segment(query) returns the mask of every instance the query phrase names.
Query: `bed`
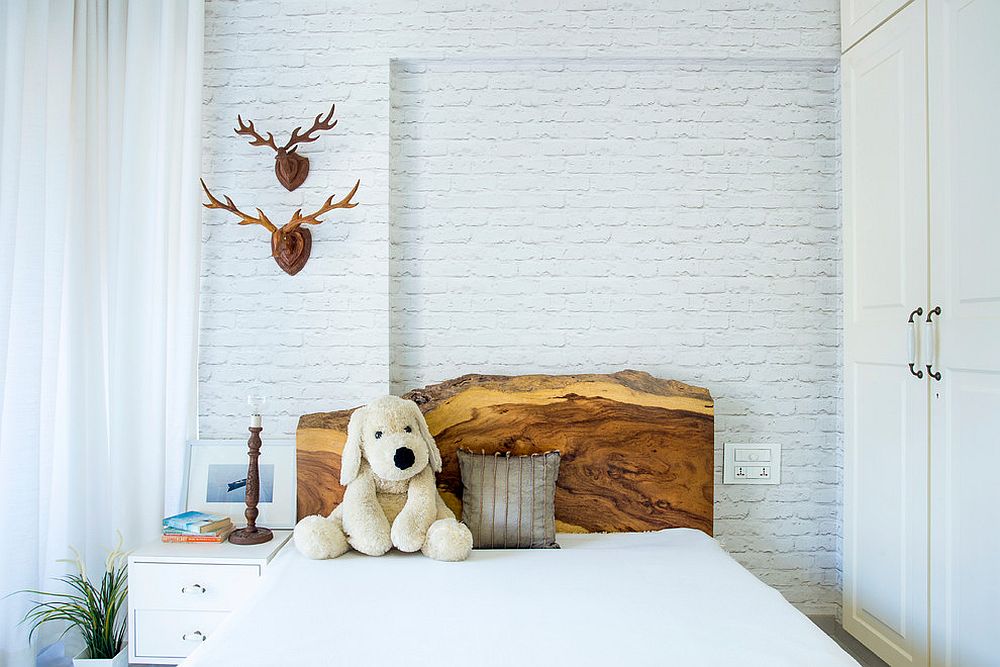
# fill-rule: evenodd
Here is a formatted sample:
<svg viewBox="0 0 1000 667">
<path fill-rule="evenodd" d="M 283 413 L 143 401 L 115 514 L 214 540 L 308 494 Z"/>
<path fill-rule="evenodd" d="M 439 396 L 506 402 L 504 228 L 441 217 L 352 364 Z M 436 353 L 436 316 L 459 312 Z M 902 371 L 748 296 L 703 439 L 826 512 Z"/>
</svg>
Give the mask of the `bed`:
<svg viewBox="0 0 1000 667">
<path fill-rule="evenodd" d="M 732 559 L 704 532 L 680 527 L 649 533 L 559 534 L 560 550 L 478 550 L 464 563 L 439 563 L 415 554 L 392 553 L 377 559 L 349 553 L 334 561 L 310 561 L 288 544 L 276 558 L 248 605 L 235 613 L 182 664 L 186 667 L 254 666 L 469 665 L 631 665 L 839 667 L 858 664 L 802 614 Z M 403 600 L 408 611 L 416 607 L 426 610 L 423 624 L 394 624 L 391 600 Z"/>
<path fill-rule="evenodd" d="M 256 592 L 182 664 L 188 667 L 306 665 L 745 665 L 833 667 L 858 664 L 801 613 L 726 554 L 711 536 L 714 480 L 714 407 L 709 391 L 631 370 L 607 375 L 539 376 L 466 376 L 405 394 L 419 404 L 443 456 L 444 468 L 438 479 L 440 493 L 460 517 L 462 490 L 456 462 L 458 448 L 523 455 L 558 448 L 562 456 L 554 505 L 561 549 L 475 550 L 465 563 L 445 563 L 394 551 L 378 559 L 350 552 L 334 560 L 312 561 L 287 544 L 267 570 Z M 298 514 L 328 513 L 340 500 L 342 491 L 336 482 L 350 410 L 302 416 L 297 433 Z"/>
</svg>

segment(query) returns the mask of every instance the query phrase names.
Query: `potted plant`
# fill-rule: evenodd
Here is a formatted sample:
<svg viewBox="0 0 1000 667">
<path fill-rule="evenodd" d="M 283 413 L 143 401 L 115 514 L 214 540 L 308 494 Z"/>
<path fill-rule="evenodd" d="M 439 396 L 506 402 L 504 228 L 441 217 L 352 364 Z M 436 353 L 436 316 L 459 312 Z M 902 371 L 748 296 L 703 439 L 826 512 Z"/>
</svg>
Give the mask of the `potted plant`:
<svg viewBox="0 0 1000 667">
<path fill-rule="evenodd" d="M 121 612 L 127 597 L 127 552 L 121 551 L 122 539 L 119 533 L 119 543 L 109 554 L 105 562 L 105 570 L 99 584 L 91 583 L 79 554 L 73 549 L 74 558 L 58 561 L 72 563 L 77 571 L 57 578 L 68 586 L 69 592 L 62 593 L 28 590 L 19 592 L 41 596 L 21 622 L 31 624 L 30 638 L 41 625 L 55 620 L 69 623 L 63 634 L 76 627 L 81 633 L 86 647 L 74 659 L 74 667 L 127 667 L 127 653 L 125 645 L 126 618 Z"/>
</svg>

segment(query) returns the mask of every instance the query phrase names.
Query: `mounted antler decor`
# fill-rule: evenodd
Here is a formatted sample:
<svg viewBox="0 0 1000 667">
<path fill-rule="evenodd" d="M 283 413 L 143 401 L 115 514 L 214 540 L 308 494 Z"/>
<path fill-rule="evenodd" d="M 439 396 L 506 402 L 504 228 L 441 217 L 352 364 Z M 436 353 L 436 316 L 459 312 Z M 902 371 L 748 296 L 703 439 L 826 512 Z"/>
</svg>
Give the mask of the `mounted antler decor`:
<svg viewBox="0 0 1000 667">
<path fill-rule="evenodd" d="M 311 249 L 311 231 L 300 226 L 306 224 L 316 225 L 324 222 L 317 217 L 335 209 L 350 209 L 358 204 L 350 201 L 360 187 L 359 179 L 348 195 L 334 204 L 332 194 L 321 207 L 313 213 L 303 216 L 300 209 L 295 212 L 287 223 L 280 228 L 276 227 L 258 207 L 256 216 L 251 216 L 239 210 L 230 197 L 225 196 L 225 204 L 213 196 L 202 179 L 202 186 L 210 201 L 204 204 L 205 208 L 226 210 L 239 217 L 241 225 L 257 224 L 266 228 L 271 234 L 272 255 L 280 268 L 290 275 L 296 275 L 303 267 L 309 258 Z"/>
<path fill-rule="evenodd" d="M 237 134 L 252 137 L 251 146 L 268 146 L 276 152 L 275 173 L 280 183 L 289 191 L 293 191 L 305 181 L 309 171 L 309 159 L 296 153 L 297 144 L 313 142 L 320 137 L 311 134 L 332 129 L 337 123 L 336 119 L 331 122 L 336 105 L 333 105 L 324 119 L 322 114 L 317 115 L 312 126 L 309 130 L 300 135 L 301 126 L 294 129 L 288 142 L 281 148 L 276 145 L 273 134 L 268 131 L 266 140 L 255 130 L 253 121 L 244 122 L 238 114 L 239 127 L 233 129 Z"/>
</svg>

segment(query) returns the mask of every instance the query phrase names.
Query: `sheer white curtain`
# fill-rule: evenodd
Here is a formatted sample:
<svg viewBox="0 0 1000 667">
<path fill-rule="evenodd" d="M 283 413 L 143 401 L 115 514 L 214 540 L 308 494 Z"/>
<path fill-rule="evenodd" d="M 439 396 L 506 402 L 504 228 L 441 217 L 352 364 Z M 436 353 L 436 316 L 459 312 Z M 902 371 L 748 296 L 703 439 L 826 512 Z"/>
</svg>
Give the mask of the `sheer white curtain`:
<svg viewBox="0 0 1000 667">
<path fill-rule="evenodd" d="M 17 627 L 27 600 L 1 597 L 12 590 L 50 585 L 49 578 L 64 571 L 54 560 L 65 557 L 70 544 L 80 549 L 91 568 L 98 570 L 119 529 L 130 547 L 157 536 L 165 498 L 176 498 L 185 439 L 195 434 L 196 351 L 200 248 L 200 214 L 198 185 L 204 0 L 0 0 L 0 493 L 0 665 L 33 665 L 24 627 Z"/>
</svg>

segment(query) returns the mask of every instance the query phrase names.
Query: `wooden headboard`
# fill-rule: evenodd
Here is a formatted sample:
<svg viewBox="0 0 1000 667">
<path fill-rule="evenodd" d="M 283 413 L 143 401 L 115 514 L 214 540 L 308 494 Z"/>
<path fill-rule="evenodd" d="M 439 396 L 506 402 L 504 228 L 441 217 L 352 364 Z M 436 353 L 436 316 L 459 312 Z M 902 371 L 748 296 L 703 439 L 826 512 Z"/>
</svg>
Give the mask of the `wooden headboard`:
<svg viewBox="0 0 1000 667">
<path fill-rule="evenodd" d="M 714 474 L 714 406 L 709 390 L 656 378 L 644 372 L 627 370 L 608 375 L 543 375 L 505 376 L 468 375 L 403 394 L 420 406 L 443 457 L 443 472 L 437 476 L 439 489 L 449 506 L 461 517 L 461 483 L 456 449 L 520 455 L 555 450 L 562 452 L 555 503 L 557 529 L 561 532 L 618 532 L 655 530 L 672 527 L 692 527 L 712 535 Z M 298 517 L 328 513 L 342 500 L 343 489 L 337 481 L 350 410 L 302 415 L 297 428 Z"/>
</svg>

